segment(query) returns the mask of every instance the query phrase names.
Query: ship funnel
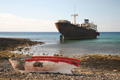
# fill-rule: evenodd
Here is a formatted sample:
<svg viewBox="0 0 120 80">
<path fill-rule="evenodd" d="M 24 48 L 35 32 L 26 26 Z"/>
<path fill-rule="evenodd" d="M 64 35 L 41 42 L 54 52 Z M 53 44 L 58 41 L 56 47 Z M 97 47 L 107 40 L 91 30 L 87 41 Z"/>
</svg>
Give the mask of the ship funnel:
<svg viewBox="0 0 120 80">
<path fill-rule="evenodd" d="M 84 19 L 84 21 L 87 25 L 89 23 L 89 19 Z"/>
</svg>

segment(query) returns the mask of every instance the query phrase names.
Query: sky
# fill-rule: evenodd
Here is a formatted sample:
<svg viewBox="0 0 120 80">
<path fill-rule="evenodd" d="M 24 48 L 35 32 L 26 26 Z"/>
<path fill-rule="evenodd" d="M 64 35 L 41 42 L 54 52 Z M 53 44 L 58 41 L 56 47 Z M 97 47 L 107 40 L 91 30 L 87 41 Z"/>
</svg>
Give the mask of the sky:
<svg viewBox="0 0 120 80">
<path fill-rule="evenodd" d="M 68 20 L 72 22 L 73 23 L 74 18 L 70 15 L 74 13 L 74 4 L 75 6 L 75 13 L 79 14 L 78 15 L 76 19 L 76 22 L 79 23 L 83 23 L 84 21 L 84 19 L 89 19 L 90 22 L 92 22 L 97 25 L 98 31 L 101 32 L 120 32 L 120 0 L 0 0 L 0 32 L 58 32 L 55 26 L 55 22 L 56 22 L 59 20 Z"/>
</svg>

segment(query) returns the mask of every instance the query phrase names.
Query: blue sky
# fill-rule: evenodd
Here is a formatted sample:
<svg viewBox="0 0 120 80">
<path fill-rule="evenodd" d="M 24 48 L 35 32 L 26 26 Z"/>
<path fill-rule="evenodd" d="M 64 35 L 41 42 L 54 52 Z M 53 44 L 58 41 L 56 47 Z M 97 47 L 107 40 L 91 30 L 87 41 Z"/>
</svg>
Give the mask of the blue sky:
<svg viewBox="0 0 120 80">
<path fill-rule="evenodd" d="M 64 19 L 67 20 L 71 20 L 69 21 L 73 22 L 73 17 L 70 15 L 74 13 L 74 5 L 75 3 L 76 11 L 77 15 L 78 13 L 77 22 L 78 23 L 82 23 L 84 20 L 86 18 L 90 20 L 90 22 L 93 22 L 98 25 L 98 31 L 102 32 L 107 31 L 107 32 L 111 31 L 113 32 L 120 31 L 120 15 L 119 17 L 120 11 L 120 0 L 0 0 L 0 31 L 4 32 L 5 31 L 23 31 L 32 32 L 30 31 L 36 32 L 34 31 L 41 32 L 56 32 L 57 30 L 55 27 L 54 23 L 58 20 Z"/>
</svg>

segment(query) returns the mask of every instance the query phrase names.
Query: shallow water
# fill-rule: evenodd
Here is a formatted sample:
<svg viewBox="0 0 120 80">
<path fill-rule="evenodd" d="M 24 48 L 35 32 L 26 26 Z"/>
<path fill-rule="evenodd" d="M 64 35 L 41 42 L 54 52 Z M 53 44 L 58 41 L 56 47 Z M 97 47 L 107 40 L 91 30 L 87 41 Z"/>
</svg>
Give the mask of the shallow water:
<svg viewBox="0 0 120 80">
<path fill-rule="evenodd" d="M 40 45 L 32 46 L 30 49 L 29 53 L 34 53 L 34 55 L 43 55 L 41 54 L 45 53 L 49 55 L 52 55 L 56 53 L 63 52 L 65 56 L 68 56 L 74 54 L 120 54 L 120 32 L 101 32 L 97 39 L 81 40 L 70 40 L 60 41 L 59 38 L 60 34 L 57 32 L 0 32 L 0 37 L 18 38 L 26 38 L 30 39 L 34 41 L 42 41 L 46 43 L 42 45 Z M 25 52 L 23 53 L 27 53 L 29 52 Z"/>
</svg>

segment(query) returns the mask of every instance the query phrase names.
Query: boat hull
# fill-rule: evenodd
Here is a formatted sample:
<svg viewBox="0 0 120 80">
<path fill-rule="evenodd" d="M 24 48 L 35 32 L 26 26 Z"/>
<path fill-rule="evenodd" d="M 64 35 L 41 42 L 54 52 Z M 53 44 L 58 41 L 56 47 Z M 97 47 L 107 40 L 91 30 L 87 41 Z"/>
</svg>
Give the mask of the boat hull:
<svg viewBox="0 0 120 80">
<path fill-rule="evenodd" d="M 76 25 L 68 23 L 62 23 L 58 22 L 54 24 L 56 25 L 56 27 L 60 33 L 64 36 L 64 39 L 91 39 L 98 38 L 96 37 L 100 34 L 94 30 L 90 29 L 82 28 L 84 27 L 79 27 Z"/>
<path fill-rule="evenodd" d="M 46 72 L 61 73 L 65 73 L 69 74 L 73 73 L 70 71 L 75 68 L 77 68 L 78 64 L 79 66 L 80 61 L 78 60 L 73 59 L 69 58 L 61 57 L 54 57 L 48 56 L 46 57 L 34 57 L 23 59 L 16 60 L 14 59 L 9 59 L 9 60 L 15 71 L 24 72 Z M 35 66 L 33 65 L 37 62 L 43 63 L 43 65 L 41 66 Z M 22 67 L 24 68 L 21 68 Z"/>
</svg>

